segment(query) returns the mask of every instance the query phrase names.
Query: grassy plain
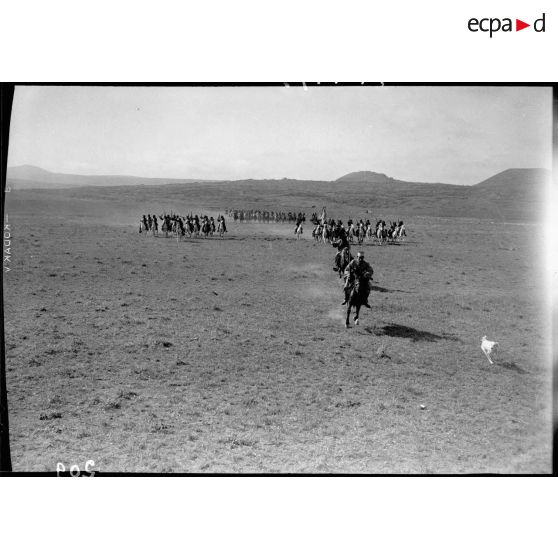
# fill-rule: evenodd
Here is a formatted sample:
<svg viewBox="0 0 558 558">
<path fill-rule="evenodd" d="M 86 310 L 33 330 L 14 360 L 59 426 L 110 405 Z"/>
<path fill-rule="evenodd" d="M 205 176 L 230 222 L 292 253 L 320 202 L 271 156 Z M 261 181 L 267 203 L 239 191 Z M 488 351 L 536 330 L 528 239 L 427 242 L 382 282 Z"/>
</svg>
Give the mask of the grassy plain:
<svg viewBox="0 0 558 558">
<path fill-rule="evenodd" d="M 542 224 L 533 219 L 521 222 L 526 208 L 499 203 L 496 214 L 475 214 L 473 202 L 465 200 L 460 190 L 443 199 L 426 194 L 368 197 L 349 185 L 342 196 L 305 189 L 252 186 L 249 182 L 230 190 L 218 185 L 152 188 L 97 188 L 12 192 L 6 197 L 13 238 L 12 269 L 4 278 L 8 394 L 14 470 L 54 471 L 58 462 L 82 465 L 92 458 L 98 471 L 357 473 L 546 473 L 551 467 L 551 378 L 548 363 L 549 326 L 545 304 L 541 256 Z M 404 218 L 409 234 L 408 242 L 391 246 L 366 245 L 366 254 L 375 271 L 371 310 L 362 309 L 360 326 L 345 331 L 340 281 L 332 270 L 333 248 L 312 242 L 308 226 L 303 240 L 296 241 L 290 225 L 236 224 L 229 220 L 226 238 L 177 240 L 139 236 L 137 218 L 144 212 L 207 210 L 215 215 L 227 207 L 301 208 L 308 214 L 324 205 L 333 216 Z M 501 343 L 494 365 L 490 365 L 479 348 L 482 334 Z"/>
</svg>

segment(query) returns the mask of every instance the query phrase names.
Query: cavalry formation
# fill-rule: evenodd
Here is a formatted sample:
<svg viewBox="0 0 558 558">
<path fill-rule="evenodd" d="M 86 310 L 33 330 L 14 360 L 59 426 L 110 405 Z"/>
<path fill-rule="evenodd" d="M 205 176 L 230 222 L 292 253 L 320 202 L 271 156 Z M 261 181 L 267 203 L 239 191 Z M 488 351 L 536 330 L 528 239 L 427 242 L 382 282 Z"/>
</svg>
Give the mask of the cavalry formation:
<svg viewBox="0 0 558 558">
<path fill-rule="evenodd" d="M 384 219 L 378 220 L 374 226 L 369 219 L 356 221 L 349 219 L 346 228 L 341 220 L 326 219 L 325 206 L 320 216 L 315 211 L 309 220 L 313 224 L 312 237 L 317 241 L 333 243 L 339 238 L 341 228 L 345 232 L 350 242 L 361 244 L 368 240 L 376 241 L 381 244 L 404 240 L 407 235 L 403 221 L 393 221 L 388 225 Z M 224 213 L 236 223 L 252 222 L 259 223 L 296 223 L 294 233 L 299 239 L 303 232 L 303 226 L 306 221 L 306 213 L 301 211 L 283 211 L 252 209 L 227 209 Z"/>
<path fill-rule="evenodd" d="M 349 218 L 346 228 L 341 220 L 327 219 L 325 206 L 319 218 L 315 212 L 312 216 L 311 221 L 314 225 L 312 236 L 314 240 L 329 243 L 337 249 L 333 269 L 344 281 L 343 291 L 345 296 L 342 305 L 346 305 L 346 314 L 345 327 L 349 328 L 350 311 L 354 309 L 354 322 L 358 326 L 360 309 L 363 305 L 369 308 L 368 299 L 371 289 L 370 283 L 373 278 L 373 268 L 364 258 L 363 250 L 358 251 L 356 259 L 351 255 L 351 245 L 356 242 L 361 246 L 366 239 L 375 239 L 381 244 L 398 240 L 402 241 L 407 235 L 403 221 L 392 221 L 389 227 L 383 219 L 377 221 L 374 228 L 370 220 L 354 222 Z"/>
<path fill-rule="evenodd" d="M 161 221 L 161 232 L 167 237 L 171 234 L 177 238 L 202 236 L 207 237 L 216 234 L 223 236 L 227 231 L 224 215 L 218 215 L 216 224 L 213 216 L 209 217 L 206 215 L 200 216 L 192 214 L 185 216 L 166 214 L 160 215 L 158 220 L 157 215 L 143 215 L 140 220 L 139 233 L 150 233 L 154 236 L 159 236 L 159 220 Z"/>
<path fill-rule="evenodd" d="M 369 219 L 356 221 L 349 219 L 345 227 L 342 220 L 326 219 L 325 206 L 320 216 L 313 212 L 310 221 L 314 226 L 312 237 L 317 242 L 329 243 L 338 250 L 333 261 L 333 269 L 343 281 L 344 298 L 342 305 L 346 305 L 346 314 L 345 327 L 349 327 L 350 313 L 354 310 L 354 321 L 358 326 L 360 309 L 363 305 L 369 308 L 368 299 L 371 289 L 370 284 L 374 272 L 370 264 L 365 261 L 362 250 L 358 251 L 355 259 L 351 253 L 351 244 L 361 245 L 367 240 L 374 240 L 382 244 L 403 240 L 406 235 L 406 230 L 403 221 L 392 221 L 390 225 L 380 218 L 374 227 Z M 166 212 L 161 215 L 143 215 L 140 221 L 139 232 L 159 237 L 159 229 L 167 237 L 171 234 L 177 238 L 222 235 L 227 232 L 224 215 L 219 214 L 216 220 L 211 216 L 204 215 L 200 216 L 191 214 L 184 216 Z M 303 233 L 303 225 L 307 219 L 304 212 L 293 212 L 229 209 L 224 212 L 237 223 L 252 221 L 262 223 L 296 223 L 294 232 L 298 240 Z"/>
<path fill-rule="evenodd" d="M 227 209 L 225 212 L 229 218 L 233 219 L 234 222 L 280 223 L 298 223 L 301 221 L 303 222 L 307 219 L 305 213 L 301 212 L 290 212 L 269 210 L 249 209 Z"/>
<path fill-rule="evenodd" d="M 406 230 L 403 221 L 398 222 L 394 221 L 388 226 L 384 220 L 378 220 L 374 227 L 369 219 L 365 222 L 362 220 L 354 222 L 349 218 L 346 228 L 341 220 L 330 219 L 324 222 L 314 222 L 315 227 L 312 232 L 312 236 L 316 242 L 333 243 L 339 238 L 342 230 L 350 242 L 356 242 L 361 245 L 367 240 L 376 241 L 381 244 L 385 244 L 389 242 L 403 241 L 406 236 Z"/>
</svg>

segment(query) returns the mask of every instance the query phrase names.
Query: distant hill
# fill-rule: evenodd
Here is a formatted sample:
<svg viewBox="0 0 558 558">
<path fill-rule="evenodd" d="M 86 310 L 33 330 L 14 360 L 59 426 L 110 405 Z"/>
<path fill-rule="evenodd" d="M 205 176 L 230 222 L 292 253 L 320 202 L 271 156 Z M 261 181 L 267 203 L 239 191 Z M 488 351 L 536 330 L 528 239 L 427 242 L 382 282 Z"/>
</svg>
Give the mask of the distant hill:
<svg viewBox="0 0 558 558">
<path fill-rule="evenodd" d="M 89 175 L 54 173 L 33 165 L 7 167 L 7 183 L 15 189 L 38 188 L 67 188 L 89 186 L 123 186 L 146 185 L 152 186 L 170 184 L 204 182 L 203 180 L 189 179 L 153 178 L 124 175 Z"/>
<path fill-rule="evenodd" d="M 527 187 L 530 185 L 540 185 L 545 183 L 550 177 L 551 173 L 549 170 L 541 168 L 512 168 L 499 173 L 475 185 L 476 187 L 493 188 L 508 188 Z"/>
<path fill-rule="evenodd" d="M 387 183 L 395 181 L 392 177 L 388 177 L 388 176 L 382 173 L 378 173 L 370 171 L 358 171 L 356 172 L 349 173 L 337 179 L 336 178 L 336 182 L 357 183 L 361 182 L 364 183 Z"/>
<path fill-rule="evenodd" d="M 72 187 L 77 184 L 53 185 L 42 181 L 35 191 L 17 187 L 7 198 L 14 213 L 27 211 L 28 203 L 38 203 L 41 211 L 51 211 L 54 216 L 67 209 L 69 213 L 87 216 L 96 207 L 102 208 L 102 215 L 113 214 L 115 219 L 129 214 L 129 222 L 134 224 L 138 213 L 173 208 L 182 211 L 199 210 L 221 212 L 227 208 L 282 209 L 286 211 L 303 210 L 308 215 L 326 205 L 328 215 L 345 220 L 349 218 L 379 218 L 410 221 L 419 216 L 428 217 L 486 219 L 510 222 L 542 222 L 544 217 L 546 185 L 549 181 L 550 171 L 543 169 L 509 169 L 474 185 L 409 182 L 395 179 L 385 182 L 317 181 L 291 179 L 279 180 L 189 181 L 176 179 L 170 183 L 163 178 L 164 184 L 147 184 L 141 188 L 131 183 L 109 187 L 101 185 Z M 112 177 L 129 182 L 129 177 Z"/>
<path fill-rule="evenodd" d="M 477 200 L 496 202 L 500 208 L 504 205 L 517 206 L 519 202 L 526 202 L 530 204 L 544 204 L 546 188 L 551 179 L 551 170 L 539 168 L 523 169 L 515 169 L 508 169 L 470 187 L 470 195 Z"/>
</svg>

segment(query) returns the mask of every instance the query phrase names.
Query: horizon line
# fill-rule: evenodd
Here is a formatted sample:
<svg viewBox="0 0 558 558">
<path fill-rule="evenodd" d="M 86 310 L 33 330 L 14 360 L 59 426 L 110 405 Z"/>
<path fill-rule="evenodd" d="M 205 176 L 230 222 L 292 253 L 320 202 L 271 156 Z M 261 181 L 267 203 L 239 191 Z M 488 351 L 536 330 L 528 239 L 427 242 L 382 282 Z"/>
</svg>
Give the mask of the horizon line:
<svg viewBox="0 0 558 558">
<path fill-rule="evenodd" d="M 443 184 L 451 186 L 473 186 L 509 170 L 542 170 L 551 172 L 551 170 L 544 167 L 509 167 L 473 184 L 469 184 L 437 181 L 409 180 L 391 177 L 385 173 L 367 170 L 352 171 L 334 179 L 321 179 L 299 178 L 286 177 L 276 178 L 269 177 L 263 178 L 253 178 L 249 177 L 241 178 L 220 178 L 222 179 L 174 177 L 150 176 L 120 173 L 116 174 L 105 173 L 93 174 L 74 172 L 68 172 L 52 171 L 40 166 L 33 164 L 26 163 L 17 165 L 8 165 L 6 169 L 6 176 L 10 169 L 26 167 L 31 167 L 52 174 L 57 174 L 69 176 L 94 177 L 128 177 L 137 179 L 164 180 L 198 182 L 238 182 L 251 180 L 252 181 L 264 181 L 268 180 L 279 181 L 289 180 L 311 182 L 335 182 L 344 177 L 351 174 L 362 173 L 370 173 L 378 175 L 384 175 L 390 181 L 403 182 L 421 184 Z M 11 178 L 17 180 L 31 180 L 33 179 Z M 94 186 L 92 185 L 83 185 L 86 186 Z"/>
</svg>

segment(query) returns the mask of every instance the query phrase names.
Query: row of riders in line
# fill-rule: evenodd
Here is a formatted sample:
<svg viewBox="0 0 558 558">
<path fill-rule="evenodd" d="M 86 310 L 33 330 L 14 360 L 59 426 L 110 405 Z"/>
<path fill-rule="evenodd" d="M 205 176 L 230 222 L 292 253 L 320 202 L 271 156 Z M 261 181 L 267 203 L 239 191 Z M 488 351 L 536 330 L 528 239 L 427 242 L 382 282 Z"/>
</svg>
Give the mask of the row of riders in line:
<svg viewBox="0 0 558 558">
<path fill-rule="evenodd" d="M 158 216 L 161 222 L 161 230 L 167 238 L 170 233 L 177 236 L 198 236 L 202 234 L 206 237 L 217 233 L 221 236 L 227 232 L 224 215 L 217 216 L 217 225 L 213 217 L 193 215 L 182 216 L 178 215 L 166 213 Z M 157 215 L 143 215 L 140 220 L 139 233 L 146 233 L 151 232 L 154 236 L 158 236 L 159 224 Z"/>
<path fill-rule="evenodd" d="M 306 213 L 301 211 L 284 211 L 272 210 L 250 209 L 228 209 L 224 211 L 234 222 L 241 221 L 239 222 L 253 221 L 257 222 L 294 223 L 298 224 L 306 222 Z M 317 212 L 313 212 L 310 221 L 315 225 L 323 220 L 324 212 L 319 217 Z"/>
<path fill-rule="evenodd" d="M 263 223 L 262 222 L 268 223 L 270 222 L 279 223 L 297 223 L 306 221 L 306 215 L 302 212 L 292 212 L 252 209 L 248 210 L 238 209 L 228 209 L 224 212 L 235 222 L 245 222 L 250 221 Z"/>
<path fill-rule="evenodd" d="M 355 238 L 359 245 L 363 243 L 365 239 L 375 239 L 382 243 L 390 241 L 402 240 L 407 236 L 405 226 L 402 220 L 398 222 L 394 221 L 388 226 L 384 220 L 378 220 L 374 227 L 370 220 L 354 222 L 349 220 L 345 229 L 341 220 L 336 221 L 332 219 L 324 223 L 317 223 L 312 232 L 312 237 L 317 241 L 327 242 L 332 243 L 339 238 L 342 229 L 350 242 L 354 242 Z"/>
<path fill-rule="evenodd" d="M 403 221 L 394 221 L 388 226 L 384 220 L 377 220 L 375 228 L 368 218 L 365 223 L 362 219 L 354 223 L 350 218 L 347 223 L 346 233 L 352 243 L 356 237 L 359 244 L 366 239 L 376 239 L 381 243 L 403 239 L 407 235 Z M 253 209 L 249 210 L 228 209 L 224 212 L 235 221 L 244 222 L 248 221 L 263 222 L 296 222 L 294 233 L 299 239 L 303 232 L 303 225 L 306 221 L 306 212 L 289 212 Z M 343 221 L 339 220 L 320 218 L 315 211 L 310 218 L 310 222 L 315 225 L 311 235 L 316 241 L 333 242 L 339 237 L 338 230 L 343 227 Z"/>
</svg>

